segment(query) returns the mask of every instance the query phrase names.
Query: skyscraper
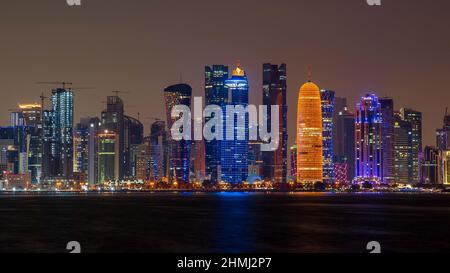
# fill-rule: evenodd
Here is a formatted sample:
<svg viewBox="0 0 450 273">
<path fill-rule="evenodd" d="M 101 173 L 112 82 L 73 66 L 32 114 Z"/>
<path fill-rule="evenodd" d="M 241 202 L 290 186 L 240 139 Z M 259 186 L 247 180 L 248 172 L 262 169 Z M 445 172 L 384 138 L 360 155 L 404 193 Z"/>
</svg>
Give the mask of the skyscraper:
<svg viewBox="0 0 450 273">
<path fill-rule="evenodd" d="M 78 177 L 88 179 L 89 157 L 89 139 L 90 119 L 86 118 L 82 118 L 75 128 L 74 135 L 74 168 L 73 166 L 74 173 L 77 173 Z"/>
<path fill-rule="evenodd" d="M 169 177 L 170 182 L 175 182 L 179 184 L 185 184 L 189 183 L 190 157 L 191 141 L 182 140 L 178 141 L 174 140 L 171 134 L 169 134 L 169 149 L 170 159 L 169 164 L 170 168 Z M 177 85 L 169 86 L 164 91 L 168 130 L 170 131 L 176 119 L 173 119 L 171 115 L 173 107 L 177 105 L 184 105 L 190 108 L 191 105 L 192 89 L 188 84 L 179 84 Z"/>
<path fill-rule="evenodd" d="M 118 171 L 119 179 L 125 179 L 125 170 L 127 159 L 126 161 L 124 152 L 125 148 L 125 141 L 124 118 L 124 105 L 123 101 L 120 97 L 116 96 L 107 96 L 107 108 L 101 114 L 101 125 L 102 123 L 101 131 L 107 130 L 113 132 L 117 135 L 116 140 L 119 146 L 118 157 L 120 162 Z"/>
<path fill-rule="evenodd" d="M 355 166 L 355 182 L 366 183 L 378 183 L 382 182 L 383 172 L 382 145 L 382 123 L 381 104 L 380 104 L 377 96 L 373 94 L 367 94 L 366 96 L 362 97 L 360 102 L 357 105 L 357 110 L 355 122 L 355 147 L 356 151 Z"/>
<path fill-rule="evenodd" d="M 42 110 L 42 105 L 34 103 L 36 104 L 19 104 L 19 106 L 24 123 L 26 125 L 29 137 L 28 166 L 30 172 L 32 183 L 39 183 L 42 173 Z"/>
<path fill-rule="evenodd" d="M 425 146 L 423 155 L 424 153 L 423 159 L 421 163 L 421 183 L 435 185 L 439 183 L 439 173 L 438 169 L 439 155 L 439 150 L 434 147 L 430 146 Z"/>
<path fill-rule="evenodd" d="M 336 130 L 336 135 L 332 135 L 335 141 L 333 142 L 337 145 L 334 147 L 335 153 L 334 158 L 335 164 L 339 162 L 341 170 L 344 165 L 346 169 L 347 181 L 344 182 L 352 181 L 355 176 L 355 115 L 351 112 L 345 107 L 338 114 L 335 125 Z"/>
<path fill-rule="evenodd" d="M 322 120 L 321 97 L 319 86 L 309 81 L 300 88 L 299 93 L 297 117 L 297 182 L 304 184 L 312 184 L 323 181 L 323 131 Z"/>
<path fill-rule="evenodd" d="M 163 121 L 156 121 L 151 125 L 150 146 L 151 155 L 150 164 L 150 178 L 157 182 L 161 182 L 164 177 L 168 177 L 169 169 L 169 159 L 168 150 L 169 152 L 168 138 L 166 130 L 166 123 Z"/>
<path fill-rule="evenodd" d="M 98 159 L 99 140 L 98 142 L 101 123 L 100 125 L 100 119 L 96 117 L 93 118 L 90 118 L 89 123 L 89 127 L 88 150 L 88 181 L 90 185 L 97 185 L 99 182 Z"/>
<path fill-rule="evenodd" d="M 212 67 L 206 66 L 205 69 L 205 105 L 216 105 L 224 108 L 228 101 L 228 89 L 225 84 L 226 80 L 228 79 L 229 73 L 228 66 L 220 65 L 213 65 Z M 210 140 L 212 141 L 205 140 L 205 168 L 206 176 L 210 179 L 211 183 L 216 183 L 220 181 L 221 177 L 219 169 L 221 159 L 220 150 L 220 140 Z M 208 122 L 212 117 L 207 117 L 204 122 Z"/>
<path fill-rule="evenodd" d="M 268 112 L 268 132 L 272 131 L 271 124 L 272 124 L 271 109 L 271 105 L 277 105 L 279 108 L 279 118 L 277 123 L 279 128 L 279 143 L 277 151 L 269 151 L 263 152 L 263 159 L 264 163 L 263 176 L 264 179 L 273 181 L 276 183 L 286 183 L 287 177 L 287 154 L 288 150 L 287 143 L 288 139 L 287 124 L 287 77 L 286 64 L 281 64 L 280 66 L 267 63 L 263 65 L 263 105 L 267 106 Z"/>
<path fill-rule="evenodd" d="M 124 164 L 123 169 L 124 179 L 131 180 L 136 180 L 136 169 L 138 148 L 143 142 L 143 124 L 138 120 L 134 118 L 128 116 L 124 116 L 124 134 L 125 138 L 123 142 L 124 146 L 123 154 L 124 156 Z"/>
<path fill-rule="evenodd" d="M 401 108 L 400 111 L 402 119 L 406 121 L 411 123 L 412 129 L 412 150 L 413 172 L 412 179 L 411 183 L 418 183 L 420 176 L 420 155 L 422 152 L 422 113 L 418 111 L 412 109 L 406 108 Z"/>
<path fill-rule="evenodd" d="M 230 183 L 240 183 L 247 180 L 248 172 L 248 149 L 249 119 L 248 112 L 245 116 L 245 120 L 244 124 L 238 123 L 238 116 L 230 117 L 225 114 L 226 120 L 234 120 L 234 126 L 225 126 L 224 135 L 225 140 L 221 141 L 221 177 L 223 181 Z M 245 72 L 238 64 L 236 69 L 233 70 L 231 78 L 226 81 L 226 86 L 231 94 L 231 101 L 229 101 L 228 105 L 233 106 L 241 106 L 246 108 L 248 106 L 249 98 L 249 87 L 247 77 Z M 238 139 L 238 132 L 244 132 L 244 140 Z M 230 135 L 234 135 L 234 140 L 225 139 L 227 134 Z"/>
<path fill-rule="evenodd" d="M 393 121 L 394 127 L 394 137 L 393 146 L 394 150 L 393 181 L 400 183 L 409 183 L 413 182 L 414 177 L 413 160 L 413 146 L 412 123 L 403 119 L 398 112 L 394 117 Z"/>
<path fill-rule="evenodd" d="M 441 175 L 440 175 L 442 178 L 441 183 L 447 186 L 450 185 L 450 150 L 444 150 L 446 151 L 441 151 L 440 156 L 440 165 L 439 169 L 441 173 Z"/>
<path fill-rule="evenodd" d="M 52 91 L 51 101 L 52 99 L 53 123 L 53 150 L 52 148 L 53 157 L 56 159 L 54 163 L 56 168 L 55 170 L 54 177 L 61 178 L 67 180 L 71 179 L 73 174 L 73 136 L 74 114 L 74 95 L 72 91 L 59 88 Z"/>
<path fill-rule="evenodd" d="M 323 160 L 324 164 L 323 169 L 324 174 L 323 181 L 326 183 L 330 184 L 334 182 L 334 172 L 333 159 L 334 155 L 333 146 L 333 121 L 334 107 L 335 91 L 329 90 L 321 90 L 322 115 L 323 135 Z"/>
<path fill-rule="evenodd" d="M 395 155 L 394 146 L 394 102 L 392 98 L 380 98 L 379 101 L 381 106 L 382 124 L 383 161 L 383 181 L 386 183 L 390 183 L 395 182 L 394 166 L 395 164 L 394 159 Z"/>
<path fill-rule="evenodd" d="M 98 135 L 98 160 L 99 182 L 102 183 L 111 181 L 115 181 L 119 179 L 119 163 L 120 165 L 118 154 L 119 156 L 119 144 L 116 132 L 106 130 Z"/>
</svg>

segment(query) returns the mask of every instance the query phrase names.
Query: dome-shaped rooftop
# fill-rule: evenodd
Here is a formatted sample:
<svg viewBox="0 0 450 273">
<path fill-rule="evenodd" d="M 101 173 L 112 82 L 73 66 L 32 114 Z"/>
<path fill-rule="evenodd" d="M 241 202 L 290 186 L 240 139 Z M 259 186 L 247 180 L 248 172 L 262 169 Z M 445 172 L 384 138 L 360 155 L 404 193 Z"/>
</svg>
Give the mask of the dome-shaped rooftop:
<svg viewBox="0 0 450 273">
<path fill-rule="evenodd" d="M 300 89 L 300 92 L 305 91 L 315 91 L 320 92 L 320 90 L 318 86 L 314 83 L 310 81 L 308 81 L 308 82 L 302 85 Z"/>
</svg>

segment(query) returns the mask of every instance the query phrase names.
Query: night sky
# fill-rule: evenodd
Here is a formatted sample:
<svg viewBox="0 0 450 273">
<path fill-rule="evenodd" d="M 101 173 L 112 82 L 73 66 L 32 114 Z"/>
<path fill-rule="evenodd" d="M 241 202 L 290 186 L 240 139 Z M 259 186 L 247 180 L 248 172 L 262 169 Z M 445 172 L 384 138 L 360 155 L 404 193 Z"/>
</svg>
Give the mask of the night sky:
<svg viewBox="0 0 450 273">
<path fill-rule="evenodd" d="M 306 81 L 308 65 L 312 67 L 313 79 L 321 88 L 337 90 L 339 96 L 348 97 L 352 111 L 358 98 L 371 89 L 381 96 L 393 96 L 397 108 L 405 106 L 422 111 L 424 115 L 424 132 L 425 144 L 435 144 L 434 129 L 441 127 L 445 108 L 450 105 L 450 0 L 382 0 L 382 7 L 369 7 L 364 0 L 242 0 L 238 1 L 200 0 L 82 0 L 82 7 L 68 7 L 65 0 L 1 0 L 0 8 L 0 125 L 8 125 L 8 109 L 13 108 L 20 102 L 39 102 L 39 95 L 43 91 L 50 95 L 51 86 L 35 85 L 40 81 L 72 81 L 79 87 L 96 87 L 96 90 L 86 90 L 76 94 L 76 122 L 82 116 L 98 116 L 105 106 L 106 96 L 116 89 L 131 92 L 123 95 L 129 115 L 136 116 L 139 111 L 148 131 L 151 117 L 164 117 L 162 90 L 167 86 L 182 81 L 192 85 L 195 95 L 203 95 L 203 73 L 205 65 L 226 64 L 232 66 L 239 58 L 250 80 L 251 103 L 260 104 L 262 89 L 262 63 L 267 62 L 278 63 L 285 62 L 288 66 L 289 120 L 290 144 L 295 140 L 296 105 L 299 86 Z"/>
</svg>

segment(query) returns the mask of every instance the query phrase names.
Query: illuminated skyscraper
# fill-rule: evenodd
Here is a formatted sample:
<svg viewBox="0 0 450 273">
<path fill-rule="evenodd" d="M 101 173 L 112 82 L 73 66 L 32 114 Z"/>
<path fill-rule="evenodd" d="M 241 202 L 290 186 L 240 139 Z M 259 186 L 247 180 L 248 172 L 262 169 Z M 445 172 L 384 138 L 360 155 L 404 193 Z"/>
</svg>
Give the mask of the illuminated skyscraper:
<svg viewBox="0 0 450 273">
<path fill-rule="evenodd" d="M 150 146 L 151 155 L 150 164 L 150 179 L 153 179 L 154 181 L 161 182 L 164 177 L 168 177 L 169 170 L 168 139 L 166 129 L 166 123 L 163 121 L 156 121 L 151 125 Z"/>
<path fill-rule="evenodd" d="M 272 131 L 271 124 L 272 124 L 271 111 L 271 106 L 276 104 L 279 108 L 279 118 L 276 124 L 278 124 L 279 136 L 279 143 L 277 151 L 263 152 L 264 169 L 263 170 L 263 178 L 267 180 L 271 180 L 277 183 L 286 183 L 287 175 L 287 156 L 288 150 L 287 143 L 288 139 L 287 124 L 287 77 L 286 64 L 282 64 L 279 66 L 268 63 L 263 65 L 263 105 L 267 106 L 268 112 L 268 132 Z"/>
<path fill-rule="evenodd" d="M 18 104 L 21 111 L 21 116 L 27 129 L 29 137 L 28 162 L 28 166 L 30 173 L 32 182 L 37 184 L 40 180 L 42 173 L 42 109 L 41 104 Z"/>
<path fill-rule="evenodd" d="M 357 109 L 355 123 L 355 147 L 356 151 L 355 166 L 355 182 L 366 183 L 381 183 L 383 175 L 382 144 L 382 123 L 381 104 L 380 104 L 377 96 L 373 94 L 367 94 L 366 96 L 361 98 L 361 100 L 357 105 Z"/>
<path fill-rule="evenodd" d="M 394 127 L 393 134 L 394 138 L 393 139 L 394 160 L 393 171 L 393 181 L 400 183 L 412 183 L 414 178 L 413 163 L 413 139 L 412 130 L 413 130 L 411 122 L 402 119 L 399 113 L 394 114 L 393 123 Z"/>
<path fill-rule="evenodd" d="M 383 154 L 383 181 L 386 183 L 390 183 L 395 182 L 395 178 L 394 167 L 395 164 L 394 159 L 395 155 L 394 146 L 394 102 L 392 98 L 380 98 L 379 101 L 381 106 L 382 122 L 382 132 Z"/>
<path fill-rule="evenodd" d="M 205 67 L 205 105 L 216 105 L 224 108 L 228 101 L 228 89 L 225 84 L 226 81 L 229 75 L 229 70 L 228 66 L 220 65 L 214 65 L 211 67 Z M 210 178 L 211 183 L 216 183 L 220 181 L 221 174 L 220 176 L 219 168 L 221 161 L 220 146 L 221 140 L 213 140 L 209 141 L 205 140 L 205 168 L 206 176 Z M 205 118 L 205 122 L 208 122 L 211 118 Z"/>
<path fill-rule="evenodd" d="M 421 112 L 406 108 L 402 108 L 400 111 L 402 119 L 410 123 L 412 127 L 412 161 L 413 165 L 412 166 L 413 170 L 411 183 L 418 183 L 420 176 L 419 170 L 420 172 L 420 155 L 422 152 L 422 114 Z"/>
<path fill-rule="evenodd" d="M 326 183 L 330 184 L 334 182 L 334 172 L 333 159 L 334 155 L 333 146 L 333 119 L 334 107 L 335 91 L 327 90 L 321 90 L 322 112 L 323 138 L 323 160 L 324 164 L 323 169 L 324 174 L 323 181 Z"/>
<path fill-rule="evenodd" d="M 89 118 L 82 118 L 75 128 L 74 137 L 74 173 L 76 173 L 80 176 L 82 176 L 87 179 L 88 170 L 89 166 L 89 134 L 90 122 Z"/>
<path fill-rule="evenodd" d="M 128 116 L 124 116 L 124 132 L 125 138 L 123 142 L 124 144 L 124 149 L 123 153 L 124 157 L 124 165 L 123 167 L 124 179 L 132 180 L 136 180 L 137 152 L 138 154 L 139 147 L 143 142 L 143 124 L 138 120 L 134 118 Z"/>
<path fill-rule="evenodd" d="M 101 132 L 106 130 L 117 133 L 116 140 L 118 142 L 119 148 L 118 157 L 120 162 L 118 171 L 120 179 L 124 179 L 126 174 L 125 169 L 126 162 L 124 150 L 125 150 L 125 141 L 124 116 L 124 105 L 123 101 L 120 97 L 116 96 L 107 96 L 107 108 L 101 114 Z"/>
<path fill-rule="evenodd" d="M 225 140 L 221 141 L 221 177 L 223 181 L 230 183 L 240 183 L 247 180 L 248 172 L 248 145 L 249 123 L 248 112 L 245 116 L 245 121 L 243 125 L 238 121 L 238 117 L 229 117 L 225 114 L 225 120 L 234 119 L 234 126 L 225 126 L 224 134 Z M 226 81 L 226 86 L 231 94 L 231 101 L 227 104 L 231 106 L 236 106 L 238 105 L 246 108 L 248 106 L 249 96 L 249 87 L 247 77 L 245 71 L 238 65 L 236 69 L 234 70 L 230 79 Z M 244 132 L 244 140 L 238 139 L 238 132 Z M 227 134 L 234 134 L 234 140 L 225 139 Z"/>
<path fill-rule="evenodd" d="M 178 141 L 174 140 L 169 133 L 169 152 L 170 158 L 169 164 L 170 168 L 169 177 L 170 182 L 176 182 L 179 184 L 185 184 L 189 183 L 190 157 L 191 141 L 182 140 Z M 168 129 L 170 133 L 173 123 L 178 119 L 173 119 L 171 115 L 173 107 L 177 105 L 184 105 L 190 108 L 191 104 L 192 89 L 189 85 L 183 84 L 179 84 L 168 87 L 164 90 L 164 94 L 166 107 L 167 123 Z"/>
<path fill-rule="evenodd" d="M 55 170 L 54 177 L 65 179 L 71 179 L 73 174 L 73 136 L 74 114 L 74 95 L 72 91 L 59 88 L 52 91 L 51 101 L 52 99 L 53 123 L 53 147 L 52 152 L 55 159 Z"/>
<path fill-rule="evenodd" d="M 441 183 L 447 186 L 450 185 L 450 152 L 449 150 L 445 150 L 440 152 L 440 165 L 439 170 L 440 168 L 441 176 L 442 178 Z"/>
<path fill-rule="evenodd" d="M 296 144 L 290 147 L 290 158 L 291 162 L 290 175 L 292 180 L 296 181 L 297 177 L 297 148 Z"/>
<path fill-rule="evenodd" d="M 322 120 L 321 97 L 320 90 L 318 86 L 310 81 L 301 86 L 299 93 L 297 117 L 297 183 L 312 184 L 323 181 L 323 133 Z"/>
<path fill-rule="evenodd" d="M 119 150 L 119 144 L 117 140 L 117 134 L 111 131 L 106 130 L 99 134 L 98 137 L 99 144 L 98 145 L 98 163 L 99 179 L 100 183 L 111 181 L 115 181 L 119 179 L 119 156 L 118 158 Z"/>
</svg>

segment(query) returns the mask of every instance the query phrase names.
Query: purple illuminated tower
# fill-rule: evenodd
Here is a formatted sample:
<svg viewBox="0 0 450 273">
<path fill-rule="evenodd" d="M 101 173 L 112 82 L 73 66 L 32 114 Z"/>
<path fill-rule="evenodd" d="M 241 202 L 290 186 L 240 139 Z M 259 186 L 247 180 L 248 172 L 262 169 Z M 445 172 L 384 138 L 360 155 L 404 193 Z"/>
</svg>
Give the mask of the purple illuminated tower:
<svg viewBox="0 0 450 273">
<path fill-rule="evenodd" d="M 362 97 L 360 102 L 357 105 L 355 124 L 355 176 L 354 182 L 364 184 L 370 183 L 371 185 L 381 183 L 383 176 L 382 142 L 382 118 L 381 105 L 376 95 L 372 94 L 367 94 L 366 96 Z"/>
</svg>

